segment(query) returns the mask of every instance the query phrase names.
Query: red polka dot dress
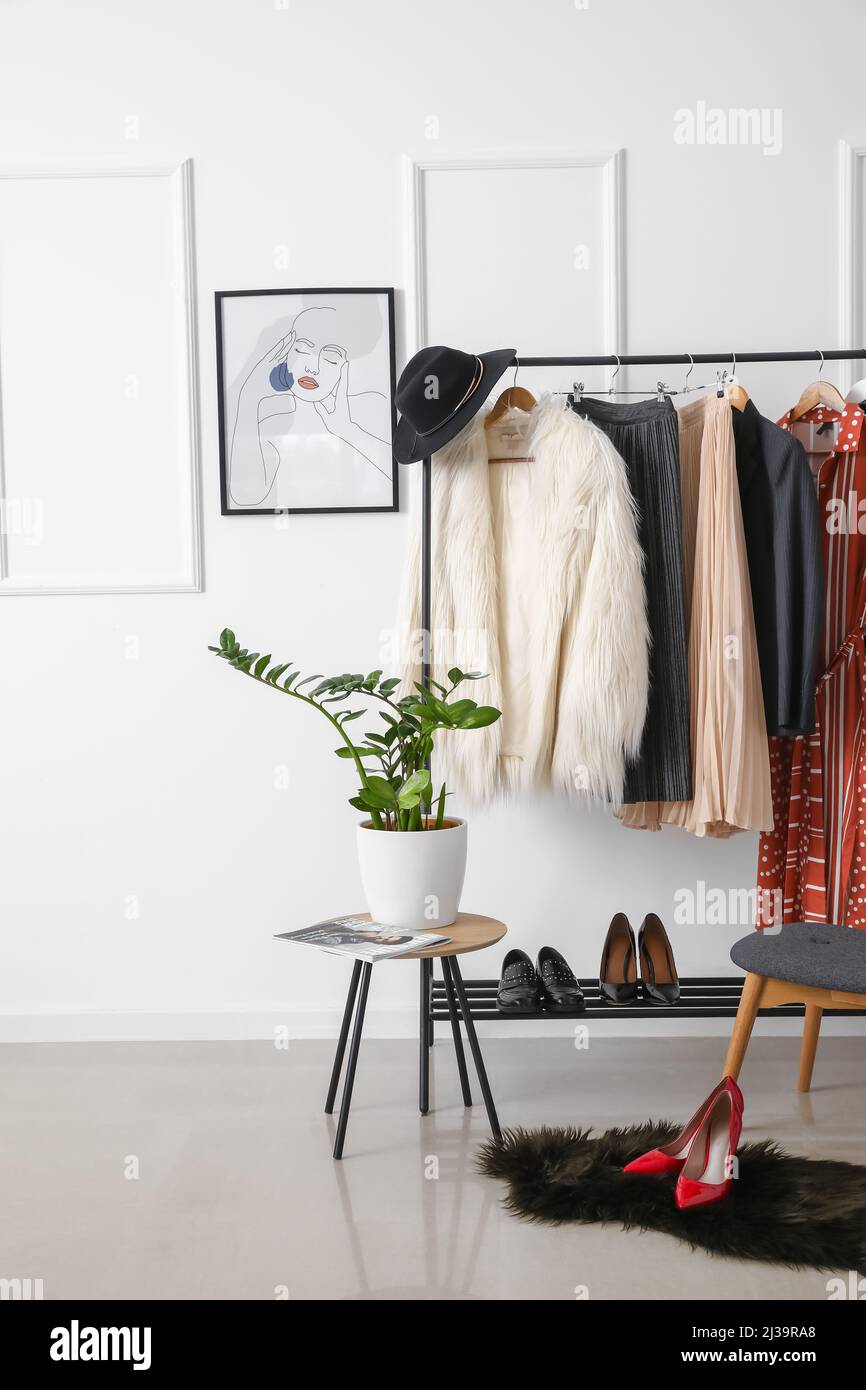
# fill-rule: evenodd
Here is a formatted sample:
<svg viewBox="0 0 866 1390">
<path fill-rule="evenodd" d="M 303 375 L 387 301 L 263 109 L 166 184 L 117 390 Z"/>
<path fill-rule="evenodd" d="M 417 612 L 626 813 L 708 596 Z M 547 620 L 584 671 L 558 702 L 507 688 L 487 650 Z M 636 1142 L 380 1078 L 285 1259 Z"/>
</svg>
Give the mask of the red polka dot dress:
<svg viewBox="0 0 866 1390">
<path fill-rule="evenodd" d="M 816 688 L 816 730 L 811 735 L 769 740 L 774 810 L 774 830 L 760 837 L 758 870 L 759 926 L 781 921 L 831 922 L 866 929 L 866 653 L 866 438 L 860 449 L 863 409 L 850 403 L 842 414 L 818 405 L 801 418 L 808 423 L 839 423 L 835 448 L 822 463 L 817 480 L 822 523 L 826 595 L 821 671 Z M 790 426 L 790 412 L 779 423 L 784 430 Z"/>
</svg>

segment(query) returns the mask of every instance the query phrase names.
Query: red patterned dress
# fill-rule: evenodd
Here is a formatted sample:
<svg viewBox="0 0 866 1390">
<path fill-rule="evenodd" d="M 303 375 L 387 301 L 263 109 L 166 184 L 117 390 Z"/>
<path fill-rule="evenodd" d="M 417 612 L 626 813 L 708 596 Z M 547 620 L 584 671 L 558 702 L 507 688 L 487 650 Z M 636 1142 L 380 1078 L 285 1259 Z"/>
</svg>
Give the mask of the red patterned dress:
<svg viewBox="0 0 866 1390">
<path fill-rule="evenodd" d="M 821 672 L 816 689 L 816 732 L 810 736 L 770 739 L 774 816 L 774 831 L 760 836 L 758 870 L 758 925 L 795 921 L 829 922 L 866 929 L 866 655 L 863 638 L 866 621 L 866 437 L 860 449 L 863 409 L 850 403 L 843 414 L 817 406 L 802 418 L 809 423 L 839 422 L 836 446 L 821 465 L 817 480 L 822 522 L 826 596 Z M 787 430 L 791 412 L 778 423 Z"/>
</svg>

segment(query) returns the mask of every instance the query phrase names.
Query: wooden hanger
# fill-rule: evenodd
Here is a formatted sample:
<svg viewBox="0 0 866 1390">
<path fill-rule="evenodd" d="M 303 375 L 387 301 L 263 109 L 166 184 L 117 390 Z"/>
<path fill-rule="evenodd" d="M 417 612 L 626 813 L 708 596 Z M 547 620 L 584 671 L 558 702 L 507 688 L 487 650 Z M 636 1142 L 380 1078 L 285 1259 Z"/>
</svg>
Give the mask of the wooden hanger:
<svg viewBox="0 0 866 1390">
<path fill-rule="evenodd" d="M 516 379 L 520 361 L 515 360 L 515 381 L 511 386 L 502 391 L 485 421 L 485 431 L 495 426 L 509 410 L 513 409 L 529 413 L 537 403 L 535 396 L 527 389 L 517 385 Z M 509 462 L 533 462 L 532 457 L 524 455 L 516 456 L 491 454 L 488 450 L 488 463 Z"/>
<path fill-rule="evenodd" d="M 745 388 L 739 380 L 735 379 L 729 379 L 725 386 L 725 396 L 732 406 L 741 412 L 744 410 L 745 406 L 749 400 L 749 396 Z"/>
<path fill-rule="evenodd" d="M 535 396 L 527 389 L 517 385 L 516 382 L 501 392 L 485 423 L 485 428 L 488 428 L 499 420 L 508 409 L 514 408 L 529 412 L 537 403 Z"/>
<path fill-rule="evenodd" d="M 821 377 L 824 364 L 824 354 L 818 350 L 821 360 L 818 379 L 805 387 L 791 413 L 792 422 L 798 420 L 814 407 L 822 405 L 841 414 L 846 408 L 845 400 L 836 386 Z"/>
</svg>

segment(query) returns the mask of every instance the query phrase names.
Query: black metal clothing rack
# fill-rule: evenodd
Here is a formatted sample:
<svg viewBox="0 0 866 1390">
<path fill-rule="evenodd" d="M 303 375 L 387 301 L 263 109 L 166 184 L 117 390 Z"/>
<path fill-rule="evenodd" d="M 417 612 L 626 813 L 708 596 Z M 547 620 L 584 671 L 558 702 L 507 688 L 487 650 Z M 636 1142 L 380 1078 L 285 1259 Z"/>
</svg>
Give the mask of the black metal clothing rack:
<svg viewBox="0 0 866 1390">
<path fill-rule="evenodd" d="M 849 349 L 761 352 L 684 353 L 559 356 L 515 356 L 515 365 L 528 368 L 660 366 L 710 364 L 721 366 L 754 363 L 824 362 L 866 360 L 866 348 Z M 638 1004 L 614 1009 L 600 1001 L 597 980 L 580 980 L 586 999 L 586 1011 L 565 1017 L 601 1019 L 608 1018 L 626 1019 L 673 1017 L 735 1017 L 743 983 L 739 977 L 701 977 L 681 980 L 681 999 L 673 1006 Z M 432 539 L 431 528 L 432 460 L 426 456 L 422 461 L 421 612 L 422 683 L 430 678 L 432 662 Z M 445 982 L 434 981 L 432 960 L 421 961 L 421 1039 L 432 1045 L 434 1023 L 450 1019 Z M 496 981 L 480 979 L 464 981 L 469 1016 L 476 1021 L 522 1017 L 554 1019 L 564 1016 L 546 1013 L 500 1014 L 496 1007 Z M 780 1009 L 760 1010 L 761 1014 L 803 1015 L 803 1005 L 788 1005 Z M 847 1015 L 858 1011 L 839 1009 L 832 1014 Z"/>
</svg>

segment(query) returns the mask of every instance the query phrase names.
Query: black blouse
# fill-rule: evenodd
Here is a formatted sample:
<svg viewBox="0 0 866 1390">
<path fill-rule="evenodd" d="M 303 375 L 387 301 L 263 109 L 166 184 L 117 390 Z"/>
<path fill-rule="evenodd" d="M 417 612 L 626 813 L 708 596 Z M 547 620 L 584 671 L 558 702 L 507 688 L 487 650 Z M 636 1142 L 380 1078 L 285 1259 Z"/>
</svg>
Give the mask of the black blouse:
<svg viewBox="0 0 866 1390">
<path fill-rule="evenodd" d="M 804 448 L 797 439 L 760 414 L 750 399 L 742 412 L 732 407 L 738 479 L 746 542 L 768 734 L 783 735 L 811 734 L 815 727 L 815 686 L 824 611 L 824 580 L 820 515 L 816 487 Z"/>
</svg>

